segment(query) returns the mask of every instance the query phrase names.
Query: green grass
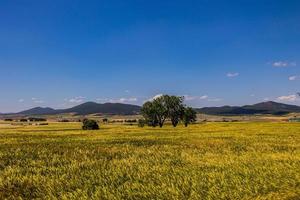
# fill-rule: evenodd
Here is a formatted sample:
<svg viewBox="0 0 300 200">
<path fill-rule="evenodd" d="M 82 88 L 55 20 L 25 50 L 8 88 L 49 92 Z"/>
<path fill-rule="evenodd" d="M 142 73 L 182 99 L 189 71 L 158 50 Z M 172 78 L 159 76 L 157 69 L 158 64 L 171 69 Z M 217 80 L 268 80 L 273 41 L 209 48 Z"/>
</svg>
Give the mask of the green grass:
<svg viewBox="0 0 300 200">
<path fill-rule="evenodd" d="M 102 125 L 99 131 L 80 131 L 80 124 L 72 123 L 68 124 L 60 123 L 47 126 L 7 127 L 0 127 L 0 199 L 169 199 L 300 199 L 300 123 L 211 123 L 195 125 L 185 128 L 181 126 L 175 129 L 169 126 L 162 128 L 156 128 L 115 125 Z"/>
</svg>

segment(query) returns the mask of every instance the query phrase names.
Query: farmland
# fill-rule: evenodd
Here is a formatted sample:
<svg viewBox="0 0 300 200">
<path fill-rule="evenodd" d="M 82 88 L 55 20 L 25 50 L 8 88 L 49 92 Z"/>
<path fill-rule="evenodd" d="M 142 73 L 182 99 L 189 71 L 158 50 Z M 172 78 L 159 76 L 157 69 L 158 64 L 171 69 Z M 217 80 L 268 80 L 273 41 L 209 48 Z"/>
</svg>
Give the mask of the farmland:
<svg viewBox="0 0 300 200">
<path fill-rule="evenodd" d="M 5 123 L 0 124 L 0 199 L 170 199 L 299 199 L 300 195 L 300 123 L 272 122 L 209 122 L 200 124 L 195 124 L 186 128 L 180 125 L 176 128 L 167 125 L 162 128 L 140 127 L 117 124 L 101 124 L 100 130 L 92 131 L 82 131 L 80 123 L 51 123 L 47 126 L 11 126 Z"/>
</svg>

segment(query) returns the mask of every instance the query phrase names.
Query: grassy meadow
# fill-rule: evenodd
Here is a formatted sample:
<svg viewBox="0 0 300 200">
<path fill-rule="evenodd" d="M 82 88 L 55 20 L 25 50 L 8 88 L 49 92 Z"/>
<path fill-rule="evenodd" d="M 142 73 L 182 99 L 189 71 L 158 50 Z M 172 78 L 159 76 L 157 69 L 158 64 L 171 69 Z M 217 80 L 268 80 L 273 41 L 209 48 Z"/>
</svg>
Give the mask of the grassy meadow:
<svg viewBox="0 0 300 200">
<path fill-rule="evenodd" d="M 0 199 L 169 199 L 295 199 L 300 199 L 300 123 L 266 122 L 240 122 L 236 123 L 214 123 L 196 124 L 185 128 L 181 125 L 176 128 L 169 126 L 158 128 L 117 125 L 102 125 L 99 131 L 81 131 L 81 123 L 51 123 L 47 126 L 19 126 L 0 125 Z"/>
</svg>

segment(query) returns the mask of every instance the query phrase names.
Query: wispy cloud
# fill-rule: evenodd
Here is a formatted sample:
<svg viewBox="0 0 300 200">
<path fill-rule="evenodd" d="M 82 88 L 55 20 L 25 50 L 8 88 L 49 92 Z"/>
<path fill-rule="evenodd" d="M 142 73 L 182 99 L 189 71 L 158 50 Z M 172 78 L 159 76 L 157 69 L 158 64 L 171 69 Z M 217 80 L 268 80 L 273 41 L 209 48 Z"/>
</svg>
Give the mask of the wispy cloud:
<svg viewBox="0 0 300 200">
<path fill-rule="evenodd" d="M 131 97 L 129 98 L 121 97 L 123 98 L 115 99 L 110 99 L 109 102 L 112 103 L 129 103 L 136 102 L 139 100 L 135 97 Z"/>
<path fill-rule="evenodd" d="M 279 101 L 286 102 L 295 102 L 297 99 L 297 95 L 294 94 L 290 95 L 277 97 L 278 102 Z"/>
<path fill-rule="evenodd" d="M 105 103 L 110 101 L 110 99 L 106 98 L 97 98 L 96 101 L 101 103 Z"/>
<path fill-rule="evenodd" d="M 20 103 L 22 103 L 26 100 L 22 99 L 19 99 L 18 102 Z"/>
<path fill-rule="evenodd" d="M 133 97 L 129 98 L 121 98 L 120 97 L 119 102 L 125 103 L 126 102 L 136 102 L 137 100 L 137 98 L 136 97 Z"/>
<path fill-rule="evenodd" d="M 207 95 L 199 96 L 184 95 L 185 100 L 188 101 L 203 100 L 207 99 L 209 97 Z"/>
<path fill-rule="evenodd" d="M 274 61 L 276 62 L 272 62 L 272 66 L 275 67 L 281 68 L 293 66 L 296 66 L 296 62 L 281 61 Z"/>
<path fill-rule="evenodd" d="M 65 99 L 65 101 L 68 101 L 70 103 L 81 103 L 85 101 L 86 97 L 81 96 L 77 96 L 79 97 L 75 97 L 70 99 Z"/>
<path fill-rule="evenodd" d="M 152 97 L 145 101 L 152 101 L 164 95 L 162 94 L 158 94 Z"/>
<path fill-rule="evenodd" d="M 200 96 L 199 99 L 202 100 L 207 99 L 209 97 L 206 95 L 202 95 L 204 96 Z"/>
<path fill-rule="evenodd" d="M 294 81 L 300 79 L 300 76 L 291 76 L 288 78 L 290 81 Z"/>
<path fill-rule="evenodd" d="M 230 78 L 239 76 L 239 73 L 235 72 L 230 72 L 226 74 L 227 77 L 231 77 Z"/>
<path fill-rule="evenodd" d="M 32 101 L 37 104 L 41 104 L 45 102 L 44 101 L 40 99 L 34 97 L 30 99 L 32 100 Z"/>
</svg>

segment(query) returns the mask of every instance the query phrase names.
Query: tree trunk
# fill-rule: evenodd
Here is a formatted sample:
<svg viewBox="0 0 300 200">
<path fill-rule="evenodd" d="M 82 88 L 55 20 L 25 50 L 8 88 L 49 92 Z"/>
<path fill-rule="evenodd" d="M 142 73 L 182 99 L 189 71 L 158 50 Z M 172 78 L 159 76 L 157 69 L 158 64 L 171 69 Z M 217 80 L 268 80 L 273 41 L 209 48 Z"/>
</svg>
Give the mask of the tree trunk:
<svg viewBox="0 0 300 200">
<path fill-rule="evenodd" d="M 179 122 L 172 122 L 173 127 L 176 127 L 178 123 Z"/>
</svg>

